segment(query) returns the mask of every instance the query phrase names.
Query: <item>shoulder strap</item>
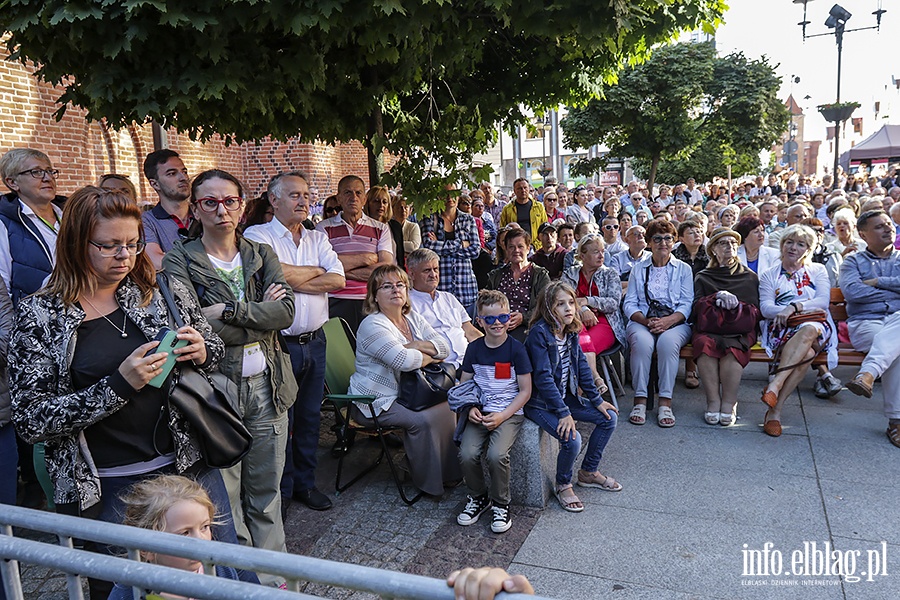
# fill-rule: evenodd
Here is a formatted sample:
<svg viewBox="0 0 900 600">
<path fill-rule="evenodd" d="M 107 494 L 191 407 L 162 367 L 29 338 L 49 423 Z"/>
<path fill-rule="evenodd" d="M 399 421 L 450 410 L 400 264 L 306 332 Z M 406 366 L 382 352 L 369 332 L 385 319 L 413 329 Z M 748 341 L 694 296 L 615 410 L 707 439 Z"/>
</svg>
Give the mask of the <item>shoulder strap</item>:
<svg viewBox="0 0 900 600">
<path fill-rule="evenodd" d="M 650 274 L 650 264 L 646 268 L 644 286 L 645 300 L 649 303 L 651 298 L 649 294 L 648 285 L 649 278 Z"/>
<path fill-rule="evenodd" d="M 177 306 L 173 295 L 168 283 L 168 276 L 163 272 L 159 272 L 157 275 L 157 282 L 161 293 L 165 301 L 169 313 L 175 324 L 177 329 L 179 329 L 185 325 L 184 321 Z"/>
</svg>

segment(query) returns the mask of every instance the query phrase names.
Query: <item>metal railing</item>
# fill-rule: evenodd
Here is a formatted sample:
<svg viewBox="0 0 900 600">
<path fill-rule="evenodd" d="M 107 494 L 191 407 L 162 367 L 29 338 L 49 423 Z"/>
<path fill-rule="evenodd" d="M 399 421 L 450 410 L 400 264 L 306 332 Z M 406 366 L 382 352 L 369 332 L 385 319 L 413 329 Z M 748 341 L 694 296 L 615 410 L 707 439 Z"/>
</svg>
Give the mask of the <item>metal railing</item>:
<svg viewBox="0 0 900 600">
<path fill-rule="evenodd" d="M 8 600 L 24 600 L 18 562 L 49 567 L 66 573 L 69 599 L 83 600 L 82 576 L 112 581 L 134 587 L 134 599 L 140 598 L 142 588 L 182 595 L 190 598 L 216 600 L 267 600 L 320 598 L 299 593 L 302 581 L 376 594 L 386 599 L 454 600 L 453 591 L 441 580 L 380 569 L 218 542 L 201 540 L 154 531 L 11 506 L 1 506 L 0 515 L 0 567 Z M 214 564 L 282 576 L 287 580 L 287 591 L 140 562 L 140 550 L 202 561 L 205 573 L 215 573 Z M 76 538 L 126 548 L 129 558 L 109 556 L 76 549 L 73 542 Z M 59 536 L 59 545 L 14 537 L 12 526 Z M 535 596 L 502 593 L 496 598 L 507 600 L 520 599 L 545 600 Z"/>
</svg>

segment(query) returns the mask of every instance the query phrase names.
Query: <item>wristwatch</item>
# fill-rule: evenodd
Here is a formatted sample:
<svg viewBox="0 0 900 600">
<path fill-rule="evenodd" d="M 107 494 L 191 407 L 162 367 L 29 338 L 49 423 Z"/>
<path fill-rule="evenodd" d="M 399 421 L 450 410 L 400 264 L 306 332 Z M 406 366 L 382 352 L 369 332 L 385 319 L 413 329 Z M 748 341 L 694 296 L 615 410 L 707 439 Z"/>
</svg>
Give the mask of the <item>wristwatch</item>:
<svg viewBox="0 0 900 600">
<path fill-rule="evenodd" d="M 222 320 L 226 322 L 230 321 L 234 318 L 235 314 L 235 303 L 231 301 L 227 301 L 222 313 Z"/>
</svg>

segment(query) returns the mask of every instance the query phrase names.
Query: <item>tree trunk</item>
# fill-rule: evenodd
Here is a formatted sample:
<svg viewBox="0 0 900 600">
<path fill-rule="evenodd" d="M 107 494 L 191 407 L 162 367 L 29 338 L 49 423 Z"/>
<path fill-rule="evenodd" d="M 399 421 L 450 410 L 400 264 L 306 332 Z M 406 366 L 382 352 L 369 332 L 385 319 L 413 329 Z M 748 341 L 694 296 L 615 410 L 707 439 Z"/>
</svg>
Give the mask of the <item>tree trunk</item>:
<svg viewBox="0 0 900 600">
<path fill-rule="evenodd" d="M 649 177 L 647 186 L 650 191 L 651 197 L 657 171 L 661 156 L 661 153 L 658 152 L 653 155 Z"/>
<path fill-rule="evenodd" d="M 374 149 L 374 136 L 383 137 L 384 132 L 383 125 L 383 117 L 380 105 L 376 106 L 369 118 L 367 138 L 364 144 L 367 150 L 367 156 L 370 187 L 378 185 L 381 175 L 384 171 L 384 155 L 383 150 L 376 155 Z"/>
</svg>

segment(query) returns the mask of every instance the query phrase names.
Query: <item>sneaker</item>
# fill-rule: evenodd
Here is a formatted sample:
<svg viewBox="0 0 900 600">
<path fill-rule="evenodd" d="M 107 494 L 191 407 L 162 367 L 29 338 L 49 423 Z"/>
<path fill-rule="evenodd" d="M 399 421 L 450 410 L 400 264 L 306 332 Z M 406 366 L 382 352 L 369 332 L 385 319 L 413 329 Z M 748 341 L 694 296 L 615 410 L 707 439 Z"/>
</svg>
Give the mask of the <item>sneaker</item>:
<svg viewBox="0 0 900 600">
<path fill-rule="evenodd" d="M 481 515 L 491 507 L 492 503 L 487 495 L 476 497 L 469 495 L 467 498 L 467 503 L 462 512 L 458 515 L 457 519 L 458 525 L 467 526 L 476 523 Z"/>
<path fill-rule="evenodd" d="M 493 505 L 493 514 L 491 528 L 494 533 L 503 533 L 510 529 L 511 525 L 511 520 L 509 508 L 509 505 L 498 505 Z"/>
<path fill-rule="evenodd" d="M 842 382 L 829 372 L 822 378 L 825 389 L 829 398 L 837 394 L 842 390 L 843 386 Z"/>
<path fill-rule="evenodd" d="M 814 385 L 813 390 L 816 397 L 823 399 L 829 398 L 829 393 L 826 387 L 824 378 L 817 378 Z"/>
</svg>

